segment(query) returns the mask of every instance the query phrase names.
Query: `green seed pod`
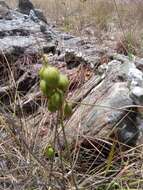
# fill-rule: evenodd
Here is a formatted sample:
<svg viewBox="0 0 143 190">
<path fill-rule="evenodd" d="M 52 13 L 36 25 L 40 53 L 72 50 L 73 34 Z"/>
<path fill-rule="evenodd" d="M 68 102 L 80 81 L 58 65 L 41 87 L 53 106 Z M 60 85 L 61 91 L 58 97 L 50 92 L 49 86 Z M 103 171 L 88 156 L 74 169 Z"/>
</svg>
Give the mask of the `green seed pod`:
<svg viewBox="0 0 143 190">
<path fill-rule="evenodd" d="M 66 75 L 60 74 L 59 78 L 58 87 L 60 89 L 63 91 L 66 91 L 68 89 L 69 83 L 68 77 Z"/>
<path fill-rule="evenodd" d="M 40 83 L 40 88 L 44 95 L 46 95 L 48 91 L 48 88 L 46 84 L 45 80 L 41 80 Z"/>
<path fill-rule="evenodd" d="M 49 159 L 52 159 L 54 156 L 54 150 L 51 146 L 47 146 L 44 151 L 44 155 Z"/>
<path fill-rule="evenodd" d="M 55 92 L 55 94 L 54 92 L 50 98 L 49 97 L 48 104 L 48 110 L 52 112 L 54 112 L 58 110 L 59 110 L 62 105 L 63 101 L 63 93 L 59 92 Z"/>
<path fill-rule="evenodd" d="M 47 85 L 48 84 L 44 81 L 46 80 L 41 80 L 40 83 L 40 88 L 42 92 L 45 96 L 50 97 L 54 92 L 54 90 L 49 88 Z"/>
<path fill-rule="evenodd" d="M 50 66 L 48 67 L 47 67 L 43 70 L 42 75 L 43 80 L 45 80 L 47 84 L 47 86 L 49 86 L 51 88 L 56 88 L 58 86 L 59 78 L 60 75 L 58 69 L 54 67 Z"/>
</svg>

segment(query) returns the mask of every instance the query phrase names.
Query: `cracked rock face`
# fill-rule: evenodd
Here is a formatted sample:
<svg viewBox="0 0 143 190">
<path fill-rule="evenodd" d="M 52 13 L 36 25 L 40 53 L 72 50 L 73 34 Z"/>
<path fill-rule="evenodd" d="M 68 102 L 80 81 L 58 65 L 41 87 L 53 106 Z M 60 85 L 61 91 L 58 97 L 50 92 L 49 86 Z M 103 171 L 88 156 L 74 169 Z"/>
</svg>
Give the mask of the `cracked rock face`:
<svg viewBox="0 0 143 190">
<path fill-rule="evenodd" d="M 9 12 L 11 16 L 11 20 L 5 19 L 0 19 L 0 41 L 1 39 L 0 47 L 1 51 L 5 54 L 9 54 L 10 55 L 14 53 L 12 52 L 16 52 L 17 55 L 21 55 L 23 53 L 35 53 L 41 51 L 45 51 L 45 53 L 49 53 L 51 51 L 55 51 L 56 47 L 56 40 L 54 35 L 51 30 L 47 25 L 45 29 L 46 32 L 44 34 L 41 30 L 41 24 L 33 21 L 29 16 L 25 16 L 24 14 L 19 13 L 16 11 L 5 8 L 6 10 L 1 13 L 7 15 Z"/>
</svg>

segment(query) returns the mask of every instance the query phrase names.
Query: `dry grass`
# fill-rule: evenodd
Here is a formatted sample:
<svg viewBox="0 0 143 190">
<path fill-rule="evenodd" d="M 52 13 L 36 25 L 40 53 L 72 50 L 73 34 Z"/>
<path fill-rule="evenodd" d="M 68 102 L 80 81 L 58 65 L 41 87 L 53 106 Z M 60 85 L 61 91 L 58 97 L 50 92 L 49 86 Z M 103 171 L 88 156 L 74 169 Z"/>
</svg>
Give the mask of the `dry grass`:
<svg viewBox="0 0 143 190">
<path fill-rule="evenodd" d="M 142 171 L 142 162 L 143 156 L 142 147 L 136 147 L 126 151 L 115 150 L 114 143 L 107 143 L 97 140 L 96 147 L 92 140 L 88 142 L 88 146 L 82 145 L 77 149 L 76 146 L 71 152 L 70 156 L 72 157 L 71 164 L 72 162 L 72 169 L 70 165 L 69 154 L 67 156 L 67 150 L 57 152 L 58 156 L 53 160 L 48 159 L 44 156 L 43 151 L 46 146 L 53 143 L 53 137 L 55 137 L 56 124 L 53 131 L 48 133 L 43 140 L 39 135 L 39 131 L 42 131 L 42 127 L 45 121 L 49 117 L 48 113 L 40 111 L 39 116 L 39 120 L 38 125 L 35 125 L 35 117 L 30 117 L 31 123 L 27 122 L 27 119 L 21 119 L 19 124 L 15 122 L 15 118 L 11 118 L 4 113 L 0 118 L 0 130 L 1 134 L 0 145 L 0 189 L 9 190 L 37 190 L 41 189 L 45 190 L 49 189 L 56 190 L 91 190 L 89 189 L 98 190 L 122 190 L 124 189 L 129 190 L 133 189 L 138 190 L 143 188 Z M 73 172 L 75 182 L 73 181 L 72 172 Z M 51 128 L 48 124 L 47 129 Z M 99 148 L 99 152 L 97 152 L 97 148 Z"/>
<path fill-rule="evenodd" d="M 104 139 L 96 139 L 96 137 L 91 139 L 84 135 L 85 142 L 79 144 L 77 140 L 77 146 L 72 147 L 70 144 L 67 146 L 71 147 L 70 152 L 65 149 L 63 150 L 60 145 L 57 133 L 62 131 L 58 121 L 55 114 L 52 117 L 47 110 L 45 99 L 41 99 L 42 104 L 38 113 L 34 113 L 27 117 L 25 116 L 16 118 L 15 113 L 12 113 L 8 109 L 6 113 L 0 106 L 0 137 L 1 135 L 0 144 L 0 189 L 9 190 L 61 190 L 113 190 L 122 190 L 124 189 L 129 190 L 133 189 L 138 190 L 143 188 L 142 171 L 143 148 L 142 145 L 123 151 L 119 146 L 119 149 L 115 149 L 115 142 L 113 139 L 110 143 Z M 59 147 L 56 153 L 56 157 L 53 159 L 48 159 L 43 151 L 47 146 L 52 145 L 54 148 L 55 142 L 55 137 Z M 13 111 L 16 103 L 15 100 L 21 101 L 20 93 L 16 92 L 14 99 L 10 101 L 14 103 Z M 13 77 L 14 70 L 8 70 L 11 74 L 10 81 L 14 82 L 14 75 Z M 104 110 L 104 107 L 99 108 Z"/>
</svg>

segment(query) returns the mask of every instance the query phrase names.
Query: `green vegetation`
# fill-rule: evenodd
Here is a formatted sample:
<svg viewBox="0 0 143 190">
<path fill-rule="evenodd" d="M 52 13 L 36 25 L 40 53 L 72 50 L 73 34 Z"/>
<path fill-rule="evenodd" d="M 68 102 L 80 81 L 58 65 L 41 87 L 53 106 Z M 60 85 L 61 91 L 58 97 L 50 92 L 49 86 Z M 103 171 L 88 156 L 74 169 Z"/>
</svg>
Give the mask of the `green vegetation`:
<svg viewBox="0 0 143 190">
<path fill-rule="evenodd" d="M 61 110 L 64 105 L 64 104 L 66 105 L 64 109 L 66 111 L 65 115 L 69 115 L 71 112 L 71 107 L 66 103 L 67 104 L 63 103 L 65 102 L 64 97 L 65 99 L 65 94 L 67 90 L 69 85 L 69 81 L 67 77 L 59 72 L 57 68 L 49 65 L 47 63 L 46 67 L 44 63 L 44 66 L 40 69 L 39 73 L 40 77 L 40 88 L 44 95 L 47 96 L 48 100 L 48 110 L 52 112 L 57 112 L 55 111 Z"/>
<path fill-rule="evenodd" d="M 46 156 L 49 160 L 50 159 L 54 158 L 54 148 L 53 150 L 52 146 L 47 146 L 44 150 L 43 152 L 45 157 Z"/>
</svg>

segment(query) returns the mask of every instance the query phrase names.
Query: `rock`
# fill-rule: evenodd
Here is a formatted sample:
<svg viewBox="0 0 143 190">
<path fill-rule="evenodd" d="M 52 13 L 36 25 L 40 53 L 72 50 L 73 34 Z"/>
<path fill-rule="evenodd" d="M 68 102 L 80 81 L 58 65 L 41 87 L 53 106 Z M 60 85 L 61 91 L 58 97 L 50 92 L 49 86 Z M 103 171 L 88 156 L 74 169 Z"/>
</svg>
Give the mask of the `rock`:
<svg viewBox="0 0 143 190">
<path fill-rule="evenodd" d="M 30 16 L 30 18 L 33 18 L 31 19 L 38 22 L 40 20 L 46 23 L 47 25 L 47 20 L 43 13 L 40 9 L 35 9 L 35 8 L 31 1 L 29 0 L 19 0 L 18 5 L 18 9 L 17 9 L 20 13 L 25 14 Z"/>
<path fill-rule="evenodd" d="M 7 5 L 5 1 L 1 0 L 0 1 L 0 6 L 2 7 L 6 7 L 4 8 L 10 9 L 8 5 Z"/>
<path fill-rule="evenodd" d="M 142 106 L 143 106 L 143 88 L 138 86 L 135 87 L 131 90 L 130 95 L 131 96 L 135 103 L 136 104 Z"/>
<path fill-rule="evenodd" d="M 113 61 L 109 63 L 105 73 L 104 74 L 104 78 L 89 92 L 87 96 L 83 98 L 80 105 L 72 116 L 68 123 L 66 124 L 65 129 L 69 145 L 76 141 L 77 137 L 80 142 L 83 142 L 85 138 L 89 137 L 93 139 L 100 138 L 105 140 L 110 139 L 113 134 L 115 134 L 119 137 L 117 139 L 124 143 L 128 145 L 135 145 L 138 137 L 138 128 L 134 127 L 131 131 L 131 123 L 132 122 L 127 122 L 126 117 L 129 121 L 131 116 L 130 112 L 134 103 L 131 97 L 129 96 L 130 92 L 130 87 L 128 86 L 128 82 L 130 74 L 130 69 L 134 69 L 135 65 L 129 62 L 124 64 L 118 61 Z M 135 115 L 133 120 L 135 121 L 137 115 Z M 136 136 L 132 135 L 136 132 Z M 61 134 L 61 140 L 63 138 Z M 122 121 L 122 123 L 119 122 Z"/>
<path fill-rule="evenodd" d="M 11 19 L 9 6 L 3 1 L 0 1 L 0 19 L 5 19 L 10 20 Z"/>
<path fill-rule="evenodd" d="M 67 63 L 67 67 L 70 69 L 74 68 L 75 67 L 76 67 L 81 64 L 81 65 L 85 66 L 83 65 L 88 65 L 92 68 L 96 67 L 94 66 L 96 65 L 100 62 L 100 58 L 98 54 L 97 55 L 97 51 L 96 53 L 93 57 L 93 55 L 88 55 L 85 51 L 84 53 L 80 51 L 78 51 L 78 52 L 72 49 L 66 49 L 65 56 L 65 62 Z"/>
<path fill-rule="evenodd" d="M 41 32 L 41 24 L 37 23 L 28 17 L 25 18 L 25 15 L 21 14 L 16 11 L 11 11 L 12 19 L 13 20 L 0 20 L 0 39 L 1 37 L 0 51 L 4 53 L 8 58 L 10 56 L 8 55 L 13 55 L 16 57 L 21 55 L 24 53 L 33 53 L 33 54 L 40 51 L 45 51 L 46 53 L 53 52 L 54 54 L 57 45 L 56 42 L 57 40 L 55 35 L 52 31 L 47 25 L 45 26 L 46 30 L 46 32 L 45 33 Z"/>
<path fill-rule="evenodd" d="M 39 22 L 39 20 L 35 13 L 36 12 L 32 9 L 31 9 L 29 14 L 29 18 L 35 22 Z"/>
<path fill-rule="evenodd" d="M 19 12 L 20 12 L 24 14 L 29 15 L 30 11 L 30 10 L 34 10 L 34 6 L 30 0 L 18 0 L 18 8 Z"/>
<path fill-rule="evenodd" d="M 143 70 L 143 58 L 139 59 L 141 58 L 136 58 L 135 63 L 137 68 L 141 70 L 142 72 Z"/>
<path fill-rule="evenodd" d="M 129 73 L 128 77 L 129 79 L 128 78 L 130 88 L 134 88 L 134 87 L 138 86 L 142 87 L 143 85 L 143 74 L 140 70 L 135 67 L 135 64 L 133 67 L 129 68 Z"/>
<path fill-rule="evenodd" d="M 34 9 L 35 14 L 39 20 L 40 20 L 47 24 L 47 19 L 43 13 L 40 9 Z"/>
<path fill-rule="evenodd" d="M 117 139 L 120 140 L 118 141 L 129 146 L 135 146 L 137 142 L 139 135 L 139 128 L 135 125 L 134 124 L 133 120 L 132 122 L 131 119 L 127 119 L 125 120 L 124 121 L 120 123 L 121 128 L 120 129 L 118 125 L 118 129 L 119 128 L 116 135 L 117 135 Z M 131 118 L 133 119 L 132 116 Z"/>
<path fill-rule="evenodd" d="M 81 64 L 84 65 L 88 62 L 84 59 L 84 54 L 83 56 L 81 52 L 76 52 L 73 50 L 67 50 L 65 54 L 65 62 L 67 63 L 67 67 L 70 69 L 74 68 L 75 67 L 76 67 Z"/>
</svg>

